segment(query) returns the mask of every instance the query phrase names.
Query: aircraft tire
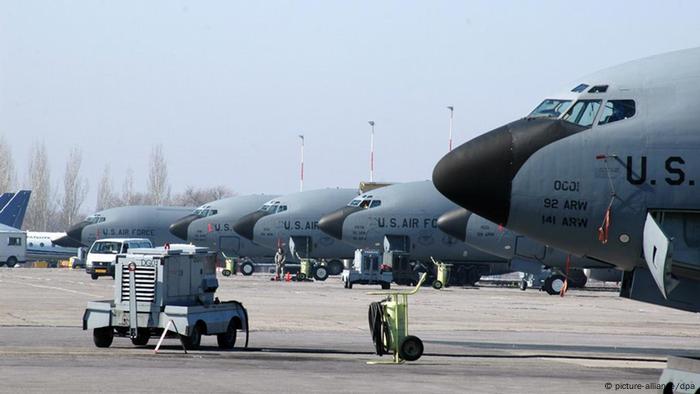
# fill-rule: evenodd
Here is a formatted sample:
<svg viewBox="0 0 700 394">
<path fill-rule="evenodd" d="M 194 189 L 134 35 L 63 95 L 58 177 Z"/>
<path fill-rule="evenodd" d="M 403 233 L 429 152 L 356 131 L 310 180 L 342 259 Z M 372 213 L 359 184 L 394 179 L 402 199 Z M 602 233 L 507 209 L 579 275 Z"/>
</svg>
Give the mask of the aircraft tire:
<svg viewBox="0 0 700 394">
<path fill-rule="evenodd" d="M 555 295 L 559 294 L 564 282 L 567 279 L 562 275 L 556 274 L 550 276 L 545 280 L 543 288 L 550 295 Z"/>
<path fill-rule="evenodd" d="M 245 261 L 247 262 L 242 263 L 240 268 L 240 272 L 245 276 L 249 276 L 253 274 L 255 270 L 255 267 L 252 262 L 248 261 Z"/>
<path fill-rule="evenodd" d="M 329 274 L 328 269 L 324 266 L 319 266 L 314 274 L 314 278 L 319 281 L 324 281 L 328 278 Z"/>
<path fill-rule="evenodd" d="M 327 262 L 326 266 L 328 270 L 328 274 L 331 275 L 337 275 L 341 274 L 344 268 L 343 264 L 341 261 L 337 260 L 331 260 Z"/>
</svg>

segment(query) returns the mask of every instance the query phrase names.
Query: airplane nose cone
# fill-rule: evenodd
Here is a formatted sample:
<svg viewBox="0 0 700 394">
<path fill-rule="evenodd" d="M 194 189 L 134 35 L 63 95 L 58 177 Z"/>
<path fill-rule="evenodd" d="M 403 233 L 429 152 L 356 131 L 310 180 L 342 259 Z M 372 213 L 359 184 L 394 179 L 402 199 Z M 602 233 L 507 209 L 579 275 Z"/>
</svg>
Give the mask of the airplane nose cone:
<svg viewBox="0 0 700 394">
<path fill-rule="evenodd" d="M 268 215 L 269 213 L 262 211 L 257 211 L 252 213 L 251 213 L 244 216 L 235 223 L 233 228 L 237 233 L 246 238 L 252 241 L 254 237 L 254 228 L 256 223 L 263 217 Z"/>
<path fill-rule="evenodd" d="M 324 216 L 319 220 L 318 225 L 319 229 L 325 233 L 337 239 L 342 240 L 343 232 L 343 224 L 348 215 L 363 209 L 358 207 L 345 207 Z"/>
<path fill-rule="evenodd" d="M 504 225 L 508 222 L 511 200 L 511 183 L 518 171 L 531 155 L 543 147 L 553 142 L 584 130 L 585 128 L 562 120 L 543 118 L 525 118 L 498 128 L 482 135 L 460 146 L 442 158 L 435 167 L 433 173 L 433 183 L 440 192 L 455 203 L 493 222 Z"/>
<path fill-rule="evenodd" d="M 466 229 L 469 218 L 472 214 L 468 210 L 461 208 L 445 213 L 438 218 L 437 225 L 440 230 L 453 237 L 462 241 L 462 242 L 466 241 Z"/>
<path fill-rule="evenodd" d="M 66 235 L 61 237 L 60 237 L 52 241 L 53 244 L 61 247 L 76 248 L 87 246 L 80 242 Z"/>
<path fill-rule="evenodd" d="M 185 216 L 170 225 L 169 229 L 170 233 L 183 240 L 188 240 L 188 229 L 190 224 L 195 220 L 199 219 L 200 216 L 193 214 Z"/>
<path fill-rule="evenodd" d="M 65 240 L 62 238 L 67 238 L 71 239 L 75 242 L 76 241 L 82 244 L 82 233 L 85 227 L 89 225 L 90 223 L 86 221 L 83 221 L 76 224 L 70 228 L 66 231 L 66 236 L 60 238 L 53 241 L 53 243 L 60 246 L 64 246 L 65 245 L 58 244 L 59 240 L 65 244 L 66 244 L 65 247 L 75 247 L 67 244 L 71 242 L 69 240 Z"/>
</svg>

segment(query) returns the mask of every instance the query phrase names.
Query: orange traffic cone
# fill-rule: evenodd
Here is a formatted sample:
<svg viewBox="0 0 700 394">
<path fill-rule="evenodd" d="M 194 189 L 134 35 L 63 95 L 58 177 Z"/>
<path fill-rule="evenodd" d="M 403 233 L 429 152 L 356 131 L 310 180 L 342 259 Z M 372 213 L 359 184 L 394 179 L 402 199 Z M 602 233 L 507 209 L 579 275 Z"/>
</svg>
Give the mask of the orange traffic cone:
<svg viewBox="0 0 700 394">
<path fill-rule="evenodd" d="M 288 271 L 285 276 L 285 280 L 286 282 L 290 282 L 291 280 L 291 275 Z"/>
</svg>

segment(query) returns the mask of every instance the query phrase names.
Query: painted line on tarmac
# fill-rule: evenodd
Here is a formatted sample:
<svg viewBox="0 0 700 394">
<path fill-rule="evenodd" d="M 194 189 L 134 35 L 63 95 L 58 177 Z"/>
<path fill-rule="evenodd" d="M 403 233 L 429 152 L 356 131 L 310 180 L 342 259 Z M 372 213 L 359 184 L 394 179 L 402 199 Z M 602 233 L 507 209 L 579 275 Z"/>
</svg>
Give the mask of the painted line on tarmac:
<svg viewBox="0 0 700 394">
<path fill-rule="evenodd" d="M 91 293 L 84 292 L 55 286 L 48 286 L 29 283 L 22 281 L 9 281 L 5 280 L 4 282 L 11 283 L 24 286 L 24 285 L 33 287 L 38 288 L 63 291 L 71 293 L 76 294 L 84 295 L 92 297 L 98 297 L 96 298 L 102 297 L 102 295 Z"/>
</svg>

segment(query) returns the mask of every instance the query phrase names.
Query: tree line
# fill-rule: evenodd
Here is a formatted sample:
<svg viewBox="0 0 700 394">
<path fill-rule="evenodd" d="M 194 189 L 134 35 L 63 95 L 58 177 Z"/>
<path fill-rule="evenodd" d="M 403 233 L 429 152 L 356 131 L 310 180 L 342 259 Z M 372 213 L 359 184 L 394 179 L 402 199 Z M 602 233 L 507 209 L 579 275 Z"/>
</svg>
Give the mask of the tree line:
<svg viewBox="0 0 700 394">
<path fill-rule="evenodd" d="M 64 231 L 87 216 L 83 208 L 89 189 L 89 181 L 81 175 L 82 159 L 82 150 L 76 146 L 71 148 L 66 159 L 65 170 L 62 183 L 57 186 L 52 185 L 47 149 L 43 142 L 32 143 L 25 180 L 19 183 L 11 148 L 2 135 L 0 135 L 0 192 L 13 191 L 20 187 L 33 190 L 22 228 L 34 231 Z M 218 186 L 201 188 L 188 186 L 180 193 L 172 194 L 168 178 L 168 168 L 162 145 L 153 145 L 150 153 L 146 191 L 138 191 L 134 184 L 134 170 L 127 168 L 120 190 L 115 187 L 110 164 L 105 165 L 102 175 L 97 186 L 97 197 L 95 206 L 97 211 L 120 206 L 139 205 L 159 205 L 198 206 L 211 201 L 235 195 L 227 186 Z"/>
</svg>

